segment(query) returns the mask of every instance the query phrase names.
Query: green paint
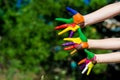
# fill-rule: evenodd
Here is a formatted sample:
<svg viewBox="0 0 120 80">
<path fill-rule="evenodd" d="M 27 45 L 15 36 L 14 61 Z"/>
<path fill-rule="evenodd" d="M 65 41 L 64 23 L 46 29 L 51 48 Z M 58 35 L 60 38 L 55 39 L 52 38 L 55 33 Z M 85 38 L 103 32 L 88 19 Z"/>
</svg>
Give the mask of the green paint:
<svg viewBox="0 0 120 80">
<path fill-rule="evenodd" d="M 67 23 L 73 23 L 74 22 L 73 18 L 66 19 L 64 18 L 55 18 L 55 20 Z"/>
<path fill-rule="evenodd" d="M 78 28 L 78 31 L 80 39 L 84 42 L 87 42 L 88 41 L 87 38 L 83 33 L 81 29 L 82 28 Z"/>
<path fill-rule="evenodd" d="M 86 49 L 83 50 L 86 52 L 88 60 L 89 59 L 95 58 L 94 57 L 94 53 L 89 51 Z"/>
</svg>

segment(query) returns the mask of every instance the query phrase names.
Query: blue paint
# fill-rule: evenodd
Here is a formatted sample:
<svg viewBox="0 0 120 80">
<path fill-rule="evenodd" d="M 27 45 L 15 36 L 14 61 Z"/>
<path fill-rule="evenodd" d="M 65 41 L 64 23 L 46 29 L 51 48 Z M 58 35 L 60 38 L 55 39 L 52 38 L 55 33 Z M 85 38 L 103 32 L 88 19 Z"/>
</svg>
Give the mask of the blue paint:
<svg viewBox="0 0 120 80">
<path fill-rule="evenodd" d="M 68 11 L 73 15 L 77 14 L 78 12 L 75 10 L 69 7 L 66 7 L 67 12 Z"/>
</svg>

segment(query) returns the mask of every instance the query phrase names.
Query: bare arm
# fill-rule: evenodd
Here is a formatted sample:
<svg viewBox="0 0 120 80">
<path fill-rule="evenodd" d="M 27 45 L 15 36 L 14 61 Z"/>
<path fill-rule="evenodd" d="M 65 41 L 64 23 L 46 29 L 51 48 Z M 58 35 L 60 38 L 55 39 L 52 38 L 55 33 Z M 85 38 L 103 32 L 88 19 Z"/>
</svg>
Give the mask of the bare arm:
<svg viewBox="0 0 120 80">
<path fill-rule="evenodd" d="M 102 39 L 96 40 L 89 39 L 88 42 L 89 47 L 87 48 L 92 49 L 101 49 L 114 50 L 120 50 L 120 38 L 110 38 L 106 39 Z"/>
<path fill-rule="evenodd" d="M 112 53 L 98 54 L 94 55 L 96 56 L 96 58 L 97 63 L 120 63 L 120 52 L 112 52 Z"/>
<path fill-rule="evenodd" d="M 100 9 L 93 12 L 84 16 L 85 24 L 85 26 L 95 24 L 97 23 L 105 20 L 116 16 L 120 14 L 120 2 L 115 3 L 111 4 L 110 4 L 101 8 Z M 106 39 L 96 40 L 88 39 L 88 43 L 89 47 L 87 48 L 92 49 L 100 49 L 115 50 L 120 50 L 120 38 L 110 38 Z M 112 53 L 99 54 L 95 54 L 97 63 L 120 63 L 120 52 L 110 52 Z"/>
<path fill-rule="evenodd" d="M 98 10 L 84 16 L 85 22 L 85 26 L 88 25 L 94 24 L 105 20 L 106 19 L 111 18 L 118 15 L 119 13 L 120 15 L 120 2 L 115 2 L 117 3 L 110 4 L 106 6 L 105 6 L 102 8 Z"/>
</svg>

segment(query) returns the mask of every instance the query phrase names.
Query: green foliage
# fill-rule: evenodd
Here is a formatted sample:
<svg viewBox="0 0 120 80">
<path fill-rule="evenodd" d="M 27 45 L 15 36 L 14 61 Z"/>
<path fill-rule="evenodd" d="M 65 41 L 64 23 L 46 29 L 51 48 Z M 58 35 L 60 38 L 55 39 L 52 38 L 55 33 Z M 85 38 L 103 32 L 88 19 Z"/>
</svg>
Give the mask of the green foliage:
<svg viewBox="0 0 120 80">
<path fill-rule="evenodd" d="M 99 74 L 105 72 L 107 68 L 107 64 L 96 64 L 94 68 L 93 69 L 93 70 L 95 74 Z"/>
<path fill-rule="evenodd" d="M 39 19 L 37 14 L 36 11 L 32 10 L 31 11 L 32 4 L 31 2 L 31 5 L 29 5 L 17 12 L 13 10 L 10 8 L 7 9 L 5 15 L 4 13 L 3 19 L 2 19 L 4 23 L 2 27 L 2 36 L 0 48 L 1 48 L 0 53 L 4 56 L 1 56 L 5 58 L 4 63 L 8 63 L 9 61 L 10 65 L 15 65 L 13 66 L 17 67 L 21 67 L 20 66 L 28 68 L 31 66 L 32 67 L 40 64 L 40 62 L 46 60 L 46 59 L 49 55 L 50 51 L 49 52 L 49 47 L 52 45 L 49 45 L 49 42 L 52 42 L 52 40 L 49 40 L 55 35 L 51 32 L 53 32 L 53 27 L 55 26 L 51 26 L 46 24 L 40 19 Z M 9 65 L 9 64 L 5 64 L 8 65 Z M 16 65 L 13 64 L 18 64 Z"/>
<path fill-rule="evenodd" d="M 91 9 L 95 10 L 100 8 L 104 5 L 107 5 L 107 0 L 91 0 L 91 4 L 90 2 Z"/>
<path fill-rule="evenodd" d="M 57 60 L 66 60 L 66 56 L 70 55 L 64 51 L 59 51 L 56 55 L 55 53 L 54 59 Z M 63 54 L 64 54 L 64 55 L 63 56 Z"/>
</svg>

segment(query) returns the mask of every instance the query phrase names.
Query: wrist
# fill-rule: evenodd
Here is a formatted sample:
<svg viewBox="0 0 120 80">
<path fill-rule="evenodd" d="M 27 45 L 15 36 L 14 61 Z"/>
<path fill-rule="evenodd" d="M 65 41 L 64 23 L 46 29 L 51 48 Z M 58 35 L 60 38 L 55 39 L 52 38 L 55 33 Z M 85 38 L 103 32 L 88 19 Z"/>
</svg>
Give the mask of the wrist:
<svg viewBox="0 0 120 80">
<path fill-rule="evenodd" d="M 84 28 L 85 26 L 85 22 L 82 22 L 78 24 L 81 28 Z"/>
<path fill-rule="evenodd" d="M 86 42 L 82 42 L 82 43 L 75 45 L 75 47 L 77 50 L 86 49 L 88 48 L 88 43 Z"/>
<path fill-rule="evenodd" d="M 94 65 L 97 64 L 96 56 L 95 55 L 92 61 L 92 62 Z"/>
<path fill-rule="evenodd" d="M 88 49 L 92 49 L 96 48 L 96 43 L 98 45 L 95 40 L 89 39 L 88 40 L 88 46 L 89 44 Z"/>
</svg>

